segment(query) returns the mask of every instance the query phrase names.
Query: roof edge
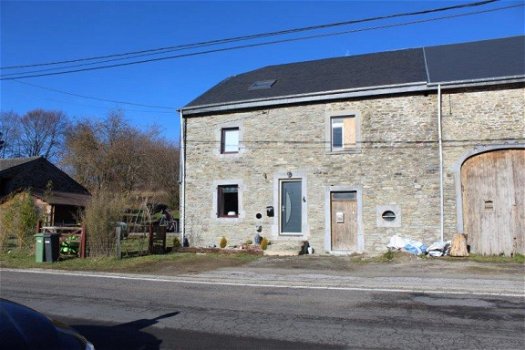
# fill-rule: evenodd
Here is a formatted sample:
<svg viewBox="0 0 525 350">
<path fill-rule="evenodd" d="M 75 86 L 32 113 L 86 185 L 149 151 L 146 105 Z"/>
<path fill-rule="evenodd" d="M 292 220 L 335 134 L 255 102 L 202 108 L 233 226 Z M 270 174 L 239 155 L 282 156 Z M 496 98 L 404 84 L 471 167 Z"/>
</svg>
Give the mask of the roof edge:
<svg viewBox="0 0 525 350">
<path fill-rule="evenodd" d="M 311 93 L 283 96 L 269 98 L 248 100 L 188 107 L 184 107 L 178 110 L 184 116 L 188 116 L 205 113 L 214 112 L 221 112 L 233 110 L 246 109 L 261 107 L 266 107 L 307 102 L 315 102 L 341 99 L 346 98 L 365 97 L 413 92 L 433 91 L 439 85 L 446 89 L 464 87 L 472 87 L 494 85 L 502 85 L 513 83 L 525 82 L 525 75 L 515 76 L 485 79 L 428 83 L 425 81 L 413 83 L 379 86 Z"/>
<path fill-rule="evenodd" d="M 418 82 L 414 82 L 410 83 L 376 86 L 363 87 L 350 89 L 345 89 L 325 91 L 321 91 L 309 93 L 288 95 L 279 96 L 264 98 L 245 100 L 241 100 L 223 103 L 208 104 L 189 107 L 182 107 L 179 111 L 190 114 L 197 113 L 201 113 L 195 110 L 219 108 L 230 106 L 235 106 L 245 104 L 253 104 L 286 100 L 301 99 L 301 103 L 306 98 L 310 98 L 313 100 L 319 100 L 315 97 L 331 96 L 355 92 L 361 92 L 388 89 L 405 88 L 409 89 L 414 86 L 426 86 L 427 82 L 425 81 Z"/>
<path fill-rule="evenodd" d="M 429 82 L 428 85 L 433 86 L 441 85 L 442 87 L 446 87 L 460 85 L 472 85 L 483 86 L 489 84 L 505 84 L 511 82 L 516 82 L 525 81 L 525 75 L 512 75 L 514 76 L 499 77 L 491 78 L 471 79 L 465 80 L 445 81 Z"/>
<path fill-rule="evenodd" d="M 13 162 L 19 162 L 15 164 L 10 166 L 3 169 L 0 168 L 0 173 L 24 165 L 43 158 L 45 157 L 39 156 L 34 156 L 32 157 L 25 157 L 5 158 L 0 158 L 0 161 Z"/>
</svg>

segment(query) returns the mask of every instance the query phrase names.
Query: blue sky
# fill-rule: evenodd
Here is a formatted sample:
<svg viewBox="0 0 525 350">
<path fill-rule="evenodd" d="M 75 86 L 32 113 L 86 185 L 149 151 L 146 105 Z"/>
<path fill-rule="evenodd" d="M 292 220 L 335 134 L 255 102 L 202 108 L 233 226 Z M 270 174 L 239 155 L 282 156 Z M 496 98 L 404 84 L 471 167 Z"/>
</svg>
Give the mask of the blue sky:
<svg viewBox="0 0 525 350">
<path fill-rule="evenodd" d="M 371 30 L 324 38 L 279 44 L 100 70 L 22 79 L 20 81 L 41 86 L 45 89 L 5 80 L 0 81 L 2 111 L 14 111 L 21 114 L 36 108 L 62 110 L 73 118 L 101 118 L 111 110 L 121 108 L 132 125 L 145 129 L 153 125 L 160 127 L 167 139 L 177 141 L 179 136 L 179 122 L 176 110 L 227 77 L 264 66 L 285 63 L 381 51 L 496 38 L 525 34 L 524 6 L 509 9 L 475 15 L 384 29 Z M 227 2 L 223 1 L 161 2 L 127 1 L 75 1 L 61 2 L 39 1 L 27 2 L 1 1 L 1 67 L 57 61 L 169 46 L 355 19 L 448 6 L 474 1 L 297 1 Z M 281 39 L 384 25 L 523 4 L 523 1 L 501 1 L 484 6 L 415 17 L 380 21 L 277 38 Z M 173 110 L 125 105 L 117 103 L 92 100 L 45 90 L 55 89 L 75 94 L 145 105 L 173 107 Z M 14 70 L 2 70 L 2 75 L 20 71 Z"/>
</svg>

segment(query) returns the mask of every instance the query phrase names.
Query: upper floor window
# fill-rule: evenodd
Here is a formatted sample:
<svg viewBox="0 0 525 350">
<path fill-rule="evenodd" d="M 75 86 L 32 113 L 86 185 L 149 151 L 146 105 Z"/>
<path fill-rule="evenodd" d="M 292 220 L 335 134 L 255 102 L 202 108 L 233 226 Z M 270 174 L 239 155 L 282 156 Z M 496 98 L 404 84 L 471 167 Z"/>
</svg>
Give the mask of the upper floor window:
<svg viewBox="0 0 525 350">
<path fill-rule="evenodd" d="M 221 154 L 234 153 L 239 153 L 239 128 L 237 127 L 235 128 L 223 128 L 221 131 Z"/>
<path fill-rule="evenodd" d="M 330 119 L 331 123 L 331 151 L 342 151 L 356 147 L 356 138 L 357 133 L 356 126 L 356 118 L 353 116 L 343 116 L 339 117 L 333 117 Z"/>
</svg>

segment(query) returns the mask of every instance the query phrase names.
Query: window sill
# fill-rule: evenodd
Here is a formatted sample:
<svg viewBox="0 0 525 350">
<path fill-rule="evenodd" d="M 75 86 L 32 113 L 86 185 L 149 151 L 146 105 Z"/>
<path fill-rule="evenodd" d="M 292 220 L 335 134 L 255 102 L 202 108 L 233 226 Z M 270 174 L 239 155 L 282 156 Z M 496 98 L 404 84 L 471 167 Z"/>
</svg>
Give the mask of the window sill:
<svg viewBox="0 0 525 350">
<path fill-rule="evenodd" d="M 220 159 L 236 159 L 242 156 L 243 156 L 244 150 L 243 152 L 239 152 L 223 153 L 216 153 L 215 156 Z"/>
<path fill-rule="evenodd" d="M 294 233 L 288 233 L 283 232 L 279 233 L 279 236 L 292 237 L 301 237 L 305 235 L 305 234 L 301 232 L 297 233 L 293 232 Z"/>
<path fill-rule="evenodd" d="M 357 154 L 361 153 L 361 148 L 350 148 L 352 149 L 334 150 L 330 150 L 325 153 L 331 155 L 350 154 Z"/>
<path fill-rule="evenodd" d="M 234 217 L 222 218 L 215 217 L 215 218 L 214 222 L 219 225 L 236 225 L 242 222 L 242 219 L 238 217 Z"/>
</svg>

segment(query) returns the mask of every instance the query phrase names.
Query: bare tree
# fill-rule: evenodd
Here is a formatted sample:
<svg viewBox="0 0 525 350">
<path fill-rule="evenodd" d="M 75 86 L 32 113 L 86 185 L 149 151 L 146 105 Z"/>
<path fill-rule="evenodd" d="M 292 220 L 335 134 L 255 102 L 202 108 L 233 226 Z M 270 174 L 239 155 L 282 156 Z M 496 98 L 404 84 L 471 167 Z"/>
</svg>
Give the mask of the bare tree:
<svg viewBox="0 0 525 350">
<path fill-rule="evenodd" d="M 63 137 L 68 126 L 68 121 L 66 116 L 63 112 L 57 111 L 47 111 L 40 109 L 36 109 L 25 114 L 20 120 L 21 130 L 20 141 L 22 150 L 25 156 L 31 157 L 34 156 L 43 156 L 49 159 L 58 156 L 61 150 L 61 146 L 63 141 Z"/>
<path fill-rule="evenodd" d="M 150 143 L 145 147 L 146 154 L 151 155 L 146 158 L 147 177 L 146 186 L 151 189 L 163 194 L 163 198 L 158 198 L 174 207 L 178 207 L 179 197 L 179 149 L 177 145 L 166 141 L 158 141 L 160 142 Z"/>
<path fill-rule="evenodd" d="M 70 169 L 73 176 L 81 183 L 92 191 L 108 190 L 114 192 L 135 193 L 141 193 L 145 194 L 157 203 L 161 202 L 174 206 L 178 204 L 178 148 L 161 138 L 158 130 L 141 131 L 129 125 L 120 112 L 113 112 L 105 120 L 98 122 L 86 120 L 79 122 L 71 128 L 66 137 L 64 164 Z"/>
<path fill-rule="evenodd" d="M 4 158 L 22 156 L 20 150 L 19 146 L 20 130 L 20 116 L 14 112 L 10 111 L 11 112 L 0 112 L 0 132 L 2 135 L 1 139 L 3 142 L 0 148 L 0 158 Z"/>
<path fill-rule="evenodd" d="M 94 124 L 88 121 L 84 121 L 76 124 L 67 131 L 65 143 L 65 152 L 63 160 L 63 165 L 68 168 L 77 180 L 91 191 L 96 190 L 101 188 L 104 182 L 104 171 L 100 168 L 104 157 L 102 147 L 98 138 L 96 128 Z"/>
<path fill-rule="evenodd" d="M 3 135 L 4 146 L 0 151 L 1 157 L 22 157 L 43 156 L 49 159 L 56 159 L 60 154 L 61 148 L 66 130 L 69 124 L 68 119 L 64 113 L 59 111 L 47 111 L 40 109 L 36 109 L 21 116 L 13 112 L 2 112 L 0 118 L 0 129 Z"/>
<path fill-rule="evenodd" d="M 141 170 L 144 166 L 146 156 L 141 146 L 147 139 L 146 135 L 129 126 L 120 113 L 113 112 L 103 122 L 94 122 L 87 120 L 82 121 L 69 130 L 66 140 L 66 154 L 64 161 L 72 170 L 73 174 L 79 181 L 92 190 L 98 190 L 109 189 L 113 191 L 125 191 L 129 192 L 135 189 L 142 176 Z"/>
</svg>

